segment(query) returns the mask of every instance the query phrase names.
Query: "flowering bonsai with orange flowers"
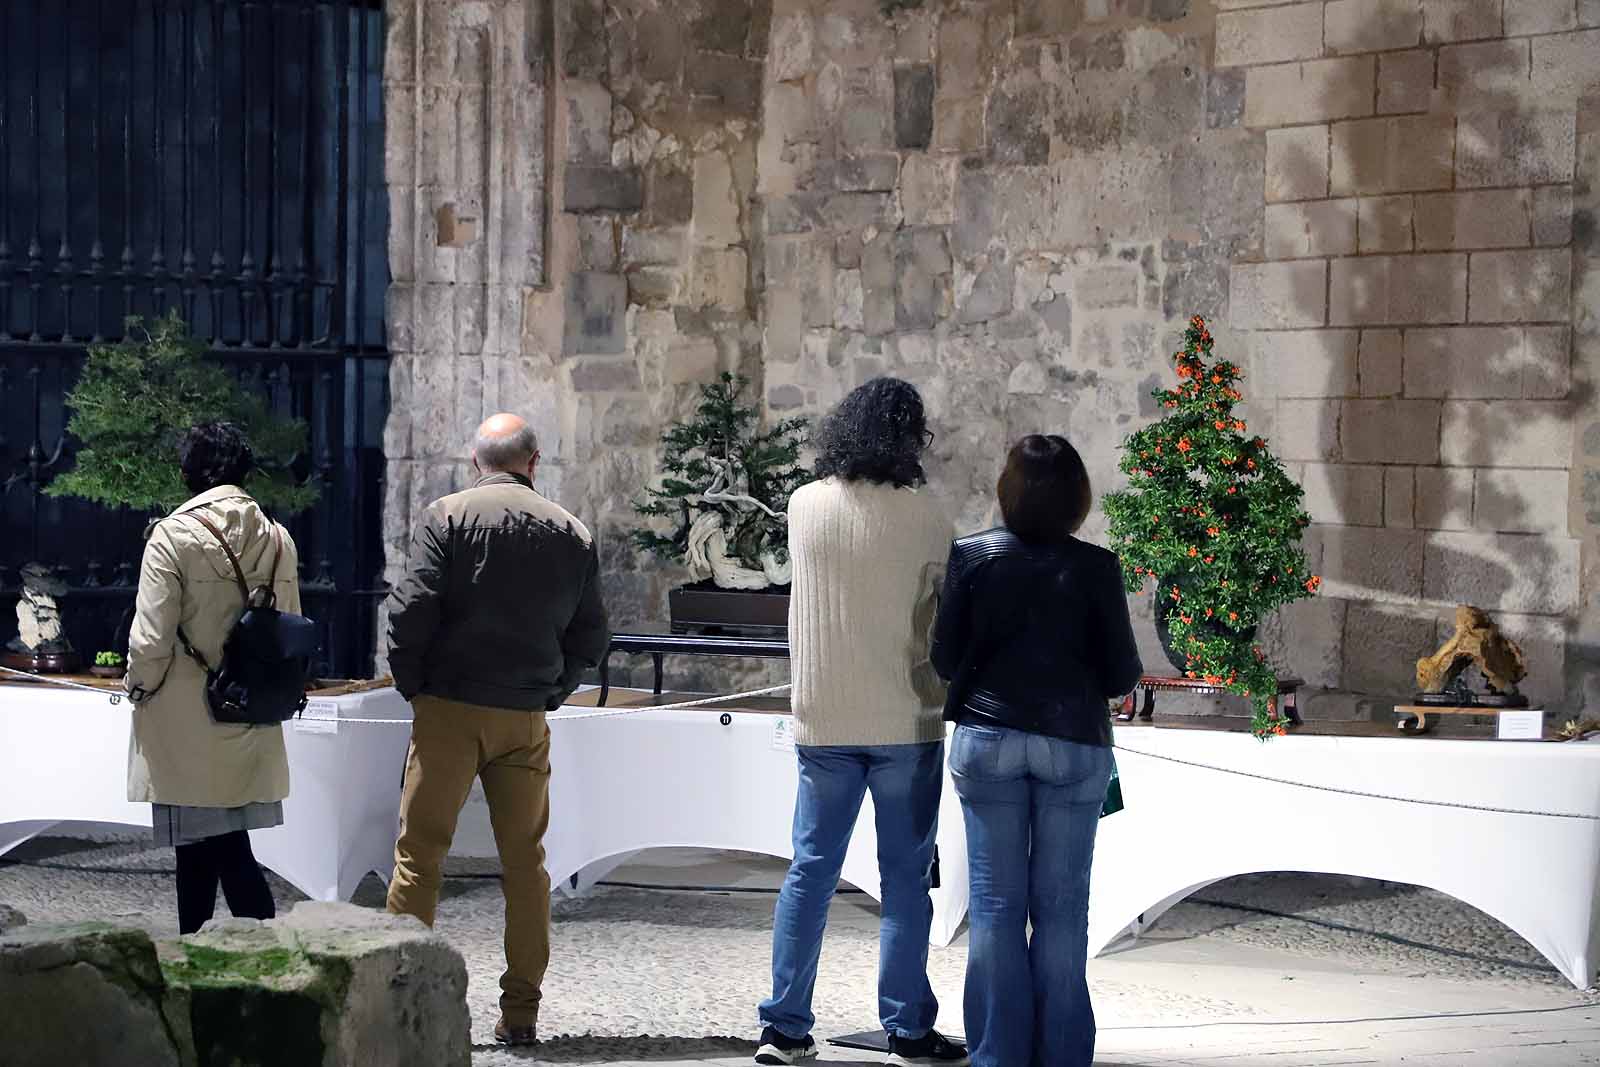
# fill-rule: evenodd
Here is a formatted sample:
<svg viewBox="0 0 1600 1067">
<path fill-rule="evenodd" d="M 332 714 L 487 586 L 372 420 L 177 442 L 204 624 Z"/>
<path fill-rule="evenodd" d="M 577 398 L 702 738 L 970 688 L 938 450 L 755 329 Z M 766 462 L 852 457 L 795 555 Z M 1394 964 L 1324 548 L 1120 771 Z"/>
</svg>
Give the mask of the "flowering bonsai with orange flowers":
<svg viewBox="0 0 1600 1067">
<path fill-rule="evenodd" d="M 1254 639 L 1257 626 L 1281 605 L 1314 595 L 1322 579 L 1310 573 L 1299 542 L 1310 520 L 1302 505 L 1303 494 L 1259 436 L 1249 436 L 1246 424 L 1232 413 L 1242 397 L 1235 384 L 1244 376 L 1236 364 L 1212 358 L 1213 338 L 1198 315 L 1186 329 L 1184 349 L 1174 355 L 1178 384 L 1153 394 L 1169 413 L 1126 439 L 1120 469 L 1130 478 L 1129 488 L 1108 494 L 1103 503 L 1129 592 L 1142 592 L 1150 579 L 1156 583 L 1156 621 L 1169 659 L 1186 676 L 1247 696 L 1253 701 L 1252 731 L 1262 738 L 1285 733 L 1287 724 L 1275 708 L 1276 676 Z"/>
</svg>

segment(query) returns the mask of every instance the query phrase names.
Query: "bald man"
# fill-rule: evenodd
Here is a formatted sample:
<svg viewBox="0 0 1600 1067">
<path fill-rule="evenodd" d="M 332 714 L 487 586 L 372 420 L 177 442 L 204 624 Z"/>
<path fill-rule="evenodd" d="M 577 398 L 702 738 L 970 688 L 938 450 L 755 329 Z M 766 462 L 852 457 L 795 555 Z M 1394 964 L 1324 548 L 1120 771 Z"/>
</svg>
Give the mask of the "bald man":
<svg viewBox="0 0 1600 1067">
<path fill-rule="evenodd" d="M 471 455 L 480 477 L 471 488 L 430 504 L 415 535 L 406 576 L 390 595 L 388 620 L 389 660 L 396 687 L 415 707 L 401 809 L 401 826 L 387 902 L 389 911 L 434 923 L 444 859 L 474 777 L 482 779 L 503 869 L 506 965 L 496 1040 L 515 1045 L 535 1043 L 541 984 L 549 959 L 550 887 L 541 841 L 548 825 L 550 739 L 544 713 L 559 707 L 576 688 L 583 671 L 599 662 L 610 642 L 593 539 L 581 522 L 532 488 L 540 454 L 535 433 L 522 418 L 498 413 L 479 427 Z"/>
</svg>

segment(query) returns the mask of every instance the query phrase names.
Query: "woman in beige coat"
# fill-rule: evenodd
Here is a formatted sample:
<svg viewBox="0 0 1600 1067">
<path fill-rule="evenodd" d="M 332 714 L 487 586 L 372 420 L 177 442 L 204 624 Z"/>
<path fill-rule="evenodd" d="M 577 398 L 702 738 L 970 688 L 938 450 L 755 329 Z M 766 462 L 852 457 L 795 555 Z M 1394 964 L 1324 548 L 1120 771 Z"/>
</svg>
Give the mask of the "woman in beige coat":
<svg viewBox="0 0 1600 1067">
<path fill-rule="evenodd" d="M 271 583 L 280 611 L 300 612 L 297 554 L 291 537 L 239 486 L 255 466 L 242 431 L 228 423 L 208 423 L 191 429 L 179 446 L 181 472 L 193 497 L 148 531 L 130 636 L 126 685 L 134 706 L 127 795 L 132 802 L 152 802 L 156 844 L 176 846 L 180 931 L 192 933 L 212 917 L 219 881 L 232 915 L 268 919 L 276 913 L 271 893 L 250 848 L 248 830 L 280 825 L 289 779 L 282 727 L 214 723 L 204 697 L 205 668 L 185 650 L 179 629 L 206 664 L 219 665 L 225 640 L 244 608 L 229 551 L 235 555 L 250 589 Z"/>
</svg>

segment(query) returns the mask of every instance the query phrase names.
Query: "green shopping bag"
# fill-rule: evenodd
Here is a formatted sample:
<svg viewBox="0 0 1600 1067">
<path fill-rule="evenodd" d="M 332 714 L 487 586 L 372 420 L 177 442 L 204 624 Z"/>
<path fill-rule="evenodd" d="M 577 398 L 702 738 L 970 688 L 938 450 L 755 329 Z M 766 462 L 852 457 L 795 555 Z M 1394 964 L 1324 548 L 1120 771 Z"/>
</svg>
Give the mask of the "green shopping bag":
<svg viewBox="0 0 1600 1067">
<path fill-rule="evenodd" d="M 1113 753 L 1111 773 L 1101 814 L 1102 818 L 1123 810 L 1124 804 L 1117 765 Z"/>
</svg>

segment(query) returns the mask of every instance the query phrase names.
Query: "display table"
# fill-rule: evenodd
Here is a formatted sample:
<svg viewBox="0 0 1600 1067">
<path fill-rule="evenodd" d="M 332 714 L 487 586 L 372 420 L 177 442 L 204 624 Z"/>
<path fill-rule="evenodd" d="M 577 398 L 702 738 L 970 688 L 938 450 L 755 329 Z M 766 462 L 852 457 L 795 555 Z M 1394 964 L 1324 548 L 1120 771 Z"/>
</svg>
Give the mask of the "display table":
<svg viewBox="0 0 1600 1067">
<path fill-rule="evenodd" d="M 1281 870 L 1344 874 L 1430 887 L 1465 901 L 1510 926 L 1581 988 L 1591 984 L 1600 955 L 1600 745 L 1293 735 L 1262 743 L 1247 734 L 1123 725 L 1115 731 L 1125 810 L 1101 820 L 1092 879 L 1090 949 L 1098 953 L 1129 930 L 1140 931 L 1185 897 L 1231 875 Z M 788 857 L 797 772 L 787 714 L 720 708 L 628 711 L 571 706 L 551 716 L 553 777 L 546 863 L 554 884 L 583 888 L 638 851 L 669 846 L 736 850 Z M 318 699 L 310 709 L 315 718 L 287 730 L 293 789 L 283 827 L 252 833 L 261 862 L 317 900 L 348 896 L 368 871 L 389 875 L 408 725 L 410 706 L 389 689 Z M 129 708 L 89 693 L 0 685 L 0 853 L 59 821 L 149 826 L 150 807 L 123 801 Z M 934 892 L 934 943 L 945 944 L 956 934 L 969 902 L 961 810 L 947 779 L 938 835 L 942 883 Z M 876 843 L 869 799 L 845 857 L 844 880 L 877 895 Z M 462 814 L 453 853 L 494 855 L 487 813 L 476 791 Z"/>
<path fill-rule="evenodd" d="M 651 655 L 653 662 L 653 695 L 661 695 L 663 688 L 663 660 L 666 655 L 688 655 L 745 658 L 789 658 L 790 648 L 788 640 L 723 636 L 642 633 L 613 635 L 599 665 L 600 688 L 599 705 L 606 706 L 611 689 L 609 664 L 612 653 Z"/>
</svg>

